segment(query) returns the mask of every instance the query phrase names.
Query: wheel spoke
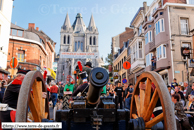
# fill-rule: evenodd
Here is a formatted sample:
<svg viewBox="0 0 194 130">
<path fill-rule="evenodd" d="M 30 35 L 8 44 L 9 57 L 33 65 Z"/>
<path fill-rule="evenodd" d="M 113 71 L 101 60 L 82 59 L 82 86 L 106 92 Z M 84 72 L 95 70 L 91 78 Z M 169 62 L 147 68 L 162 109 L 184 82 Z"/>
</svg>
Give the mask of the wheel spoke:
<svg viewBox="0 0 194 130">
<path fill-rule="evenodd" d="M 48 117 L 48 112 L 45 112 L 45 114 L 44 118 L 47 119 Z"/>
<path fill-rule="evenodd" d="M 135 102 L 137 110 L 137 113 L 140 118 L 140 99 L 138 95 L 135 95 Z"/>
<path fill-rule="evenodd" d="M 139 118 L 138 117 L 136 114 L 132 114 L 132 118 L 135 119 Z"/>
<path fill-rule="evenodd" d="M 148 128 L 150 128 L 161 121 L 164 120 L 164 116 L 162 112 L 161 114 L 149 121 L 145 123 L 145 127 Z"/>
<path fill-rule="evenodd" d="M 145 95 L 145 90 L 141 89 L 140 89 L 140 116 L 142 116 L 143 112 L 144 101 Z"/>
<path fill-rule="evenodd" d="M 145 92 L 145 96 L 146 94 L 144 101 L 144 105 L 142 115 L 143 119 L 145 115 L 147 110 L 148 110 L 149 102 L 150 104 L 151 90 L 151 81 L 148 77 L 147 79 Z"/>
<path fill-rule="evenodd" d="M 34 102 L 34 100 L 32 94 L 30 94 L 30 99 L 29 104 L 30 110 L 32 114 L 34 121 L 35 122 L 41 122 L 41 119 L 37 110 L 37 108 Z"/>
<path fill-rule="evenodd" d="M 149 104 L 146 114 L 143 119 L 145 120 L 143 121 L 149 121 L 155 107 L 159 97 L 157 90 L 155 88 L 155 90 L 150 103 Z"/>
<path fill-rule="evenodd" d="M 34 100 L 35 105 L 37 109 L 37 111 L 41 117 L 42 120 L 42 103 L 43 105 L 42 100 L 42 82 L 40 81 L 36 81 L 36 79 L 32 87 Z"/>
</svg>

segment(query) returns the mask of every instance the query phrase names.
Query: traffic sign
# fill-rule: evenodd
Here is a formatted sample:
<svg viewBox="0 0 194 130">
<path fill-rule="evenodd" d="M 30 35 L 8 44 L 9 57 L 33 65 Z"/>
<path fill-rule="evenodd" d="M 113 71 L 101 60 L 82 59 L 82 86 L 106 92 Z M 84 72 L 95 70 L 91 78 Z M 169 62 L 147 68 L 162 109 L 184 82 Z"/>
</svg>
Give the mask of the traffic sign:
<svg viewBox="0 0 194 130">
<path fill-rule="evenodd" d="M 123 84 L 127 83 L 127 79 L 124 78 L 122 81 Z"/>
<path fill-rule="evenodd" d="M 16 68 L 18 66 L 18 62 L 17 58 L 13 57 L 10 62 L 10 67 L 12 68 Z"/>
<path fill-rule="evenodd" d="M 130 62 L 126 61 L 123 63 L 123 68 L 128 70 L 129 68 L 130 70 L 131 66 Z"/>
</svg>

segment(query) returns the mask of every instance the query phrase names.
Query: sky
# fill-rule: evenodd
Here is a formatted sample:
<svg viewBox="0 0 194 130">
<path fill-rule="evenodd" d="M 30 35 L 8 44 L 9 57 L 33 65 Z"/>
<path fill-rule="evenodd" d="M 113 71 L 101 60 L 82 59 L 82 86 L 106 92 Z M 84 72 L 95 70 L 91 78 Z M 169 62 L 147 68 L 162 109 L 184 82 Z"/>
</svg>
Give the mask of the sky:
<svg viewBox="0 0 194 130">
<path fill-rule="evenodd" d="M 55 49 L 56 53 L 59 54 L 60 44 L 60 36 L 61 26 L 63 25 L 67 12 L 68 12 L 71 24 L 73 24 L 77 13 L 81 13 L 85 24 L 88 27 L 91 15 L 93 14 L 94 20 L 99 32 L 99 53 L 101 57 L 105 58 L 111 51 L 111 38 L 125 31 L 125 27 L 129 27 L 131 21 L 139 8 L 142 7 L 145 0 L 15 0 L 13 3 L 12 23 L 13 23 L 23 28 L 28 29 L 28 23 L 35 23 L 35 27 L 39 27 L 39 29 L 46 33 L 53 41 L 57 43 Z M 148 7 L 153 0 L 147 0 Z"/>
</svg>

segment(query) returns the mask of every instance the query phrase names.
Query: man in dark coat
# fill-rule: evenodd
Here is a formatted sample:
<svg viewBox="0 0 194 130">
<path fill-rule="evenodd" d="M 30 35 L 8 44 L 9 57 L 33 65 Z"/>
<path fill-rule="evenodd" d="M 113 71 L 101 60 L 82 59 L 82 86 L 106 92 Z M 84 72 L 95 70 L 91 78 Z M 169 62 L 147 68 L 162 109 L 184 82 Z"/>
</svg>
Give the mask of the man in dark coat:
<svg viewBox="0 0 194 130">
<path fill-rule="evenodd" d="M 18 98 L 19 93 L 22 82 L 25 76 L 30 70 L 23 70 L 19 69 L 17 73 L 17 75 L 15 79 L 13 81 L 7 88 L 5 92 L 4 97 L 2 103 L 7 104 L 8 104 L 11 109 L 15 109 L 17 108 L 17 104 Z M 1 111 L 0 114 L 1 112 L 0 116 L 1 122 L 12 122 L 10 115 L 11 110 L 6 110 L 8 111 Z"/>
<path fill-rule="evenodd" d="M 78 80 L 78 85 L 77 83 L 78 86 L 74 92 L 73 92 L 72 96 L 76 96 L 80 91 L 83 95 L 83 93 L 88 91 L 88 86 L 89 88 L 88 84 L 89 80 L 89 76 L 92 69 L 92 63 L 91 62 L 87 62 L 83 68 L 82 73 L 78 73 L 80 72 L 78 70 L 77 75 L 79 79 Z"/>
</svg>

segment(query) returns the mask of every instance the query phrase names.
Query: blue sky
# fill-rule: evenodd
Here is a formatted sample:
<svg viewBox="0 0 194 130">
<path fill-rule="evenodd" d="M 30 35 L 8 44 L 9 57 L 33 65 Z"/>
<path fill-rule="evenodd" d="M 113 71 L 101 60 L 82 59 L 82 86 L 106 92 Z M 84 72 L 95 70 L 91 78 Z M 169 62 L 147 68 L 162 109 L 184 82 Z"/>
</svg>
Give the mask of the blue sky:
<svg viewBox="0 0 194 130">
<path fill-rule="evenodd" d="M 106 57 L 111 51 L 111 38 L 125 31 L 125 27 L 129 27 L 130 23 L 133 18 L 139 7 L 143 6 L 143 0 L 85 0 L 71 0 L 73 1 L 67 0 L 14 0 L 14 6 L 12 16 L 12 23 L 16 23 L 19 26 L 26 29 L 28 28 L 28 23 L 35 23 L 35 26 L 42 30 L 52 39 L 57 43 L 55 50 L 58 54 L 60 47 L 60 29 L 64 22 L 67 12 L 68 12 L 70 19 L 71 24 L 73 24 L 77 13 L 81 13 L 85 24 L 87 27 L 92 13 L 93 14 L 96 25 L 99 31 L 99 46 L 100 56 Z M 147 0 L 148 6 L 150 5 L 153 0 Z"/>
</svg>

